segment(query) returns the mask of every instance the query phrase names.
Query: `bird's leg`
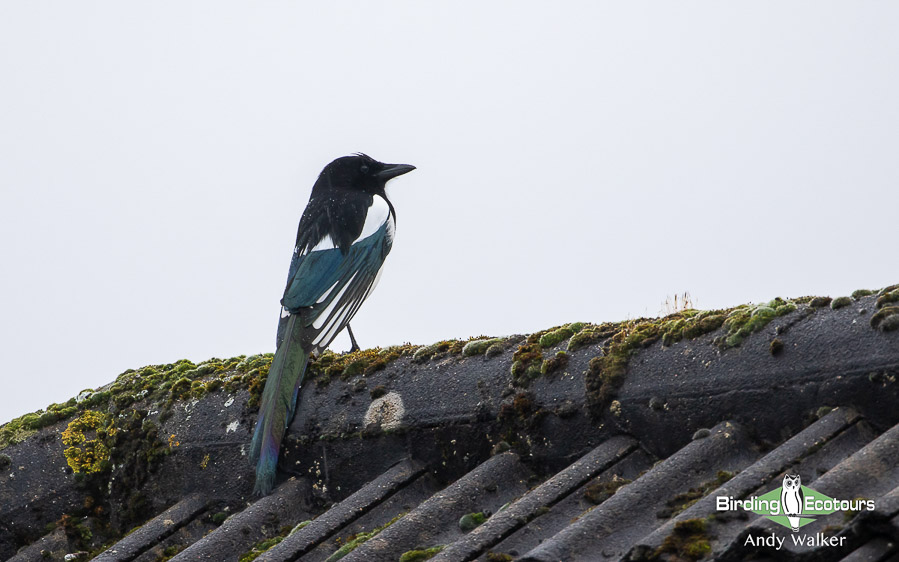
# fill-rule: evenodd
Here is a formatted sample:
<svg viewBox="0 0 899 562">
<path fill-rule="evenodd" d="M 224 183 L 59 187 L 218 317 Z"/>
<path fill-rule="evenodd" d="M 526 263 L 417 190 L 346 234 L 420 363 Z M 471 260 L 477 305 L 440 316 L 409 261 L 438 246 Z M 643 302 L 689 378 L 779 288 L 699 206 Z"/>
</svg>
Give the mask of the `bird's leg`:
<svg viewBox="0 0 899 562">
<path fill-rule="evenodd" d="M 349 336 L 351 340 L 351 346 L 350 353 L 355 352 L 361 350 L 357 343 L 353 333 L 349 324 L 347 324 L 346 328 Z"/>
</svg>

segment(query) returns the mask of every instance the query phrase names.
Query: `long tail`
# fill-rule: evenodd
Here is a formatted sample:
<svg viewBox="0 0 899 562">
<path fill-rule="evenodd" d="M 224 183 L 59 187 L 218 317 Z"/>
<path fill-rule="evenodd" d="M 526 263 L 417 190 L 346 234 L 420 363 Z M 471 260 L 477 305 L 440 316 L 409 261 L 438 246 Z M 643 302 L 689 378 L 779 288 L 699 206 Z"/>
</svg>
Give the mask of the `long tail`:
<svg viewBox="0 0 899 562">
<path fill-rule="evenodd" d="M 262 395 L 258 419 L 249 454 L 251 460 L 256 466 L 256 478 L 254 492 L 260 495 L 266 495 L 272 490 L 275 478 L 278 455 L 283 435 L 294 413 L 298 391 L 302 383 L 309 354 L 303 350 L 300 339 L 303 329 L 298 320 L 298 315 L 291 315 L 288 320 L 284 339 L 278 347 L 274 356 Z"/>
</svg>

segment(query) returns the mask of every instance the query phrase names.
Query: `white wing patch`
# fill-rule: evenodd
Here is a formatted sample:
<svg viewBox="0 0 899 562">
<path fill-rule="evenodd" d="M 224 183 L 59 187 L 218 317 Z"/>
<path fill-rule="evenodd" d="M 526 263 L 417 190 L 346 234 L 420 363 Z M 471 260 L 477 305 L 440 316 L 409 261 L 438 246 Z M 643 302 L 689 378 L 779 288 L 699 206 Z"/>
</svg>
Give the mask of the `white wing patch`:
<svg viewBox="0 0 899 562">
<path fill-rule="evenodd" d="M 313 327 L 317 330 L 321 328 L 328 319 L 339 302 L 344 292 L 351 286 L 352 282 L 356 275 L 355 273 L 352 278 L 344 285 L 331 302 L 318 316 L 313 323 Z M 329 289 L 329 294 L 332 289 Z"/>
<path fill-rule="evenodd" d="M 368 297 L 378 284 L 382 275 L 384 268 L 382 263 L 382 267 L 378 271 L 371 285 L 366 293 L 364 301 Z"/>
<path fill-rule="evenodd" d="M 338 283 L 340 282 L 338 281 L 334 281 L 336 282 L 330 286 L 322 295 L 316 302 L 316 304 L 319 304 L 325 301 Z"/>
<path fill-rule="evenodd" d="M 388 246 L 392 246 L 394 240 L 395 232 L 395 228 L 396 224 L 393 216 L 390 216 L 388 220 L 387 230 L 386 234 Z"/>
<path fill-rule="evenodd" d="M 339 329 L 346 325 L 355 313 L 355 310 L 351 303 L 345 303 L 344 308 L 339 311 L 332 321 L 328 323 L 327 328 L 321 331 L 317 338 L 312 343 L 317 347 L 321 346 L 326 342 L 330 343 L 337 334 Z"/>
<path fill-rule="evenodd" d="M 363 239 L 373 234 L 379 229 L 388 221 L 392 224 L 393 220 L 390 214 L 389 206 L 385 199 L 379 195 L 374 195 L 372 204 L 368 209 L 363 229 L 358 239 Z M 392 226 L 388 226 L 388 230 L 392 230 Z"/>
<path fill-rule="evenodd" d="M 331 238 L 330 234 L 326 234 L 318 244 L 310 250 L 310 253 L 315 251 L 322 250 L 329 250 L 335 248 L 336 246 Z"/>
</svg>

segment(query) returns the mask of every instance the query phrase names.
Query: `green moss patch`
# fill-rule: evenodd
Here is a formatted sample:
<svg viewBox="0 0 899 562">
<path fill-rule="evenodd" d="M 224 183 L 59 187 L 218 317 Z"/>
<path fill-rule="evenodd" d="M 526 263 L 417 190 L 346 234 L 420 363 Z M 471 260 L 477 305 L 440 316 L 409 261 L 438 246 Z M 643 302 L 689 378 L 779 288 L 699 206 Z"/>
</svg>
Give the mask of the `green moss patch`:
<svg viewBox="0 0 899 562">
<path fill-rule="evenodd" d="M 890 331 L 894 330 L 898 327 L 897 322 L 899 322 L 899 306 L 885 306 L 871 316 L 870 324 L 872 328 L 879 329 L 883 331 Z"/>
<path fill-rule="evenodd" d="M 440 552 L 445 548 L 445 545 L 438 545 L 433 547 L 422 549 L 411 550 L 404 553 L 399 557 L 399 562 L 421 562 L 430 559 Z"/>
<path fill-rule="evenodd" d="M 213 358 L 196 364 L 185 358 L 173 363 L 147 366 L 139 369 L 130 369 L 119 375 L 114 383 L 99 391 L 83 391 L 78 397 L 83 399 L 76 405 L 78 410 L 91 409 L 113 413 L 123 412 L 137 403 L 154 404 L 162 410 L 169 409 L 177 401 L 201 398 L 207 394 L 222 390 L 233 392 L 242 389 L 249 390 L 251 406 L 257 404 L 273 357 L 271 353 L 250 356 L 240 356 L 228 359 Z"/>
<path fill-rule="evenodd" d="M 524 342 L 515 352 L 512 359 L 511 372 L 513 383 L 519 386 L 527 386 L 530 380 L 534 379 L 540 376 L 540 370 L 543 360 L 543 356 L 542 347 L 537 342 Z"/>
<path fill-rule="evenodd" d="M 606 323 L 598 325 L 586 325 L 569 339 L 567 347 L 567 351 L 572 352 L 587 346 L 595 344 L 610 337 L 619 331 L 620 327 L 620 323 Z"/>
<path fill-rule="evenodd" d="M 894 289 L 879 296 L 875 302 L 875 308 L 880 309 L 890 304 L 894 303 L 899 302 L 899 289 Z"/>
<path fill-rule="evenodd" d="M 663 345 L 669 346 L 681 340 L 690 340 L 712 332 L 721 327 L 727 318 L 718 311 L 705 311 L 694 313 L 696 311 L 686 311 L 668 317 L 660 328 Z"/>
<path fill-rule="evenodd" d="M 895 284 L 883 288 L 879 290 L 876 294 L 879 296 L 898 290 L 899 290 L 899 284 Z"/>
<path fill-rule="evenodd" d="M 366 376 L 386 368 L 388 364 L 402 357 L 411 357 L 421 347 L 407 344 L 400 346 L 394 346 L 386 348 L 375 348 L 343 354 L 326 351 L 319 356 L 312 359 L 307 367 L 306 376 L 313 379 L 318 385 L 327 384 L 331 379 L 339 377 L 344 380 L 361 375 Z"/>
<path fill-rule="evenodd" d="M 539 408 L 535 400 L 536 398 L 532 392 L 526 392 L 522 391 L 517 393 L 511 400 L 507 400 L 503 402 L 500 408 L 499 417 L 500 421 L 510 421 L 515 422 L 520 426 L 520 422 L 524 422 L 534 415 Z"/>
<path fill-rule="evenodd" d="M 584 323 L 576 322 L 561 327 L 553 328 L 531 334 L 518 348 L 513 356 L 513 363 L 511 369 L 513 380 L 521 386 L 526 386 L 529 380 L 539 377 L 543 366 L 543 349 L 553 347 L 568 339 L 573 337 L 582 332 L 586 326 Z M 548 372 L 552 372 L 557 364 L 550 363 Z"/>
<path fill-rule="evenodd" d="M 311 520 L 306 520 L 293 527 L 287 526 L 282 527 L 278 530 L 278 534 L 274 536 L 260 540 L 248 551 L 242 554 L 239 558 L 239 562 L 251 562 L 284 540 L 288 536 L 310 524 Z M 214 518 L 226 514 L 223 512 L 215 515 Z M 221 518 L 221 522 L 225 521 L 223 520 L 227 517 Z"/>
<path fill-rule="evenodd" d="M 624 377 L 630 357 L 640 349 L 652 344 L 660 339 L 660 325 L 656 323 L 638 320 L 629 323 L 608 341 L 601 356 L 591 359 L 585 377 L 588 407 L 592 415 L 596 417 L 600 416 L 605 406 L 609 404 L 624 381 Z"/>
<path fill-rule="evenodd" d="M 33 414 L 28 415 L 17 418 L 0 427 L 0 451 L 10 445 L 22 442 L 35 433 L 37 429 L 32 429 L 26 419 L 26 416 L 32 416 Z"/>
<path fill-rule="evenodd" d="M 723 322 L 723 326 L 727 329 L 727 333 L 716 340 L 717 344 L 723 349 L 740 346 L 745 338 L 752 334 L 760 331 L 770 323 L 774 318 L 789 314 L 797 309 L 796 303 L 777 298 L 769 302 L 756 306 L 744 305 L 731 310 Z"/>
<path fill-rule="evenodd" d="M 89 518 L 63 514 L 61 518 L 54 524 L 47 525 L 56 528 L 63 528 L 67 538 L 79 548 L 85 550 L 89 550 L 94 542 L 94 535 L 90 525 L 95 521 Z"/>
<path fill-rule="evenodd" d="M 770 342 L 769 347 L 769 351 L 771 355 L 776 357 L 782 355 L 784 348 L 784 344 L 782 340 L 775 338 Z"/>
<path fill-rule="evenodd" d="M 261 540 L 254 545 L 251 550 L 245 553 L 239 557 L 238 562 L 251 562 L 276 545 L 283 541 L 287 533 L 285 533 L 278 536 Z"/>
<path fill-rule="evenodd" d="M 333 562 L 342 558 L 354 550 L 359 546 L 369 540 L 394 523 L 406 514 L 402 512 L 383 525 L 368 532 L 363 532 L 352 535 L 344 540 L 338 539 L 338 543 L 343 543 L 342 546 L 327 559 L 326 562 Z"/>
<path fill-rule="evenodd" d="M 569 356 L 567 352 L 560 350 L 553 356 L 545 360 L 541 363 L 540 372 L 541 375 L 546 376 L 564 368 L 569 363 Z"/>
<path fill-rule="evenodd" d="M 656 514 L 661 518 L 669 518 L 675 516 L 685 510 L 710 493 L 734 477 L 736 473 L 722 470 L 717 473 L 715 478 L 697 487 L 676 495 L 671 499 L 666 502 L 666 507 Z"/>
<path fill-rule="evenodd" d="M 706 530 L 706 521 L 702 519 L 690 519 L 676 523 L 672 532 L 655 552 L 653 557 L 659 557 L 664 554 L 674 555 L 680 559 L 693 561 L 701 559 L 711 553 L 711 547 Z"/>
<path fill-rule="evenodd" d="M 166 562 L 172 559 L 179 553 L 187 548 L 187 545 L 173 545 L 168 547 L 163 550 L 162 556 L 157 559 L 156 562 Z"/>
<path fill-rule="evenodd" d="M 608 481 L 597 481 L 587 486 L 584 490 L 583 497 L 592 504 L 598 505 L 605 501 L 616 493 L 618 489 L 630 483 L 631 480 L 623 478 L 615 474 L 612 479 Z"/>
<path fill-rule="evenodd" d="M 504 340 L 501 338 L 487 338 L 485 339 L 478 339 L 472 340 L 463 346 L 462 351 L 462 355 L 468 357 L 481 355 L 485 355 L 490 346 L 502 344 Z"/>
<path fill-rule="evenodd" d="M 143 401 L 163 404 L 163 408 L 171 406 L 175 401 L 202 398 L 206 394 L 222 388 L 233 391 L 239 388 L 251 389 L 253 381 L 258 377 L 266 375 L 272 358 L 270 354 L 247 357 L 242 356 L 226 360 L 214 358 L 196 365 L 188 360 L 181 360 L 172 364 L 148 366 L 138 370 L 129 370 L 122 374 L 110 388 L 113 410 L 124 410 L 136 402 Z"/>
<path fill-rule="evenodd" d="M 887 332 L 896 331 L 899 327 L 899 315 L 893 315 L 886 318 L 879 326 L 882 331 Z"/>
<path fill-rule="evenodd" d="M 473 513 L 469 513 L 461 517 L 458 524 L 461 531 L 467 533 L 487 521 L 488 517 L 484 512 L 475 512 Z"/>
<path fill-rule="evenodd" d="M 568 353 L 610 337 L 620 330 L 621 323 L 615 324 L 608 323 L 598 326 L 577 322 L 531 334 L 516 350 L 512 357 L 511 374 L 515 386 L 527 387 L 531 381 L 542 376 L 549 375 L 565 367 L 569 359 Z M 560 350 L 548 358 L 544 359 L 544 350 L 558 345 L 568 339 L 567 350 Z"/>
<path fill-rule="evenodd" d="M 529 391 L 519 391 L 514 396 L 507 398 L 501 403 L 498 417 L 499 427 L 498 442 L 493 449 L 493 455 L 511 449 L 515 450 L 520 454 L 527 454 L 531 445 L 529 437 L 549 412 L 538 403 L 535 394 Z"/>
<path fill-rule="evenodd" d="M 847 296 L 844 296 L 833 299 L 830 304 L 830 305 L 833 310 L 837 310 L 838 309 L 843 308 L 852 304 L 852 298 Z"/>
<path fill-rule="evenodd" d="M 420 363 L 433 359 L 437 359 L 449 356 L 453 356 L 462 354 L 465 347 L 470 343 L 491 340 L 491 344 L 487 344 L 483 349 L 483 353 L 489 348 L 492 343 L 496 343 L 497 338 L 487 338 L 483 335 L 463 340 L 445 340 L 425 346 L 418 346 L 413 349 L 412 358 L 413 362 Z M 475 343 L 475 347 L 471 348 L 469 352 L 475 356 L 474 350 L 479 345 Z"/>
<path fill-rule="evenodd" d="M 553 347 L 566 340 L 582 330 L 585 326 L 585 324 L 581 322 L 578 322 L 566 325 L 548 332 L 541 335 L 538 341 L 539 345 L 544 348 Z"/>
<path fill-rule="evenodd" d="M 38 430 L 70 418 L 84 408 L 73 398 L 62 404 L 52 404 L 44 411 L 26 414 L 0 426 L 0 450 L 12 444 L 22 442 Z"/>
</svg>

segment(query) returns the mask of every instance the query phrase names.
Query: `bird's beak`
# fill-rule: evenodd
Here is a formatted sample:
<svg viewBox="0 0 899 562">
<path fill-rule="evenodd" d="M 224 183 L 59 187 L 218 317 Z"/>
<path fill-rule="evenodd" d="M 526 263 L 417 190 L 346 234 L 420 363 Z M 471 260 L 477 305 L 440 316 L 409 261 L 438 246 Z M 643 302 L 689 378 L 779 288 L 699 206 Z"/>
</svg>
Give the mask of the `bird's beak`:
<svg viewBox="0 0 899 562">
<path fill-rule="evenodd" d="M 385 168 L 376 174 L 377 177 L 386 181 L 409 172 L 415 170 L 415 166 L 404 164 L 385 164 Z"/>
</svg>

